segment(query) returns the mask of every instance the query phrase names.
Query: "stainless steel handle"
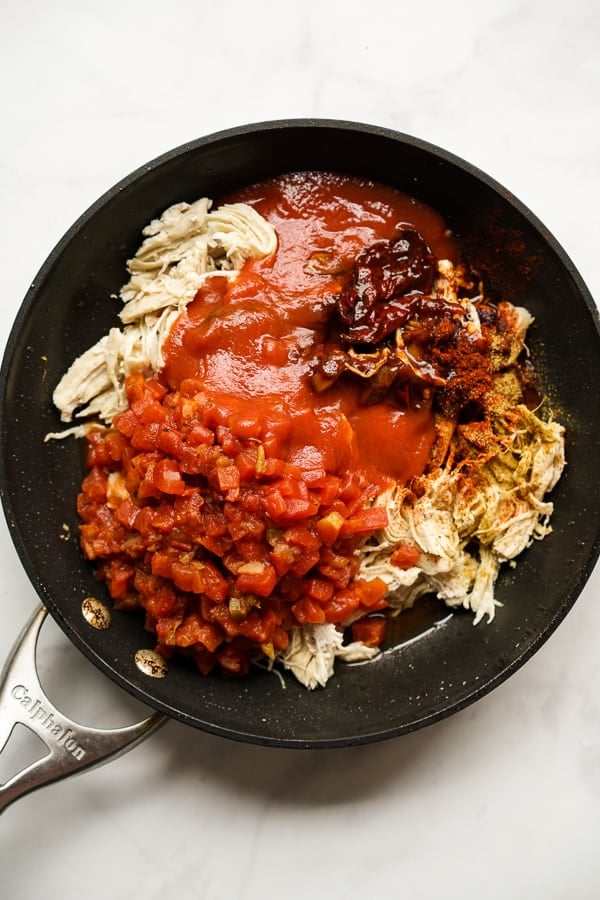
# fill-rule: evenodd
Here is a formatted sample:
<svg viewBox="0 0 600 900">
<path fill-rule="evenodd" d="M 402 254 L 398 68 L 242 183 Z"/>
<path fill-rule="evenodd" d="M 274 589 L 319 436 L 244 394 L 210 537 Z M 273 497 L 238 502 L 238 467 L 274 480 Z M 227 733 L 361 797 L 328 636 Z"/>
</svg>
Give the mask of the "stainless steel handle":
<svg viewBox="0 0 600 900">
<path fill-rule="evenodd" d="M 0 786 L 0 813 L 18 798 L 40 787 L 110 761 L 135 746 L 164 724 L 167 718 L 158 712 L 136 725 L 113 729 L 98 729 L 73 722 L 53 705 L 41 687 L 36 667 L 36 651 L 38 636 L 48 611 L 42 606 L 34 613 L 14 645 L 0 677 L 0 754 L 5 747 L 16 725 L 20 723 L 35 733 L 47 745 L 48 753 L 16 774 Z"/>
</svg>

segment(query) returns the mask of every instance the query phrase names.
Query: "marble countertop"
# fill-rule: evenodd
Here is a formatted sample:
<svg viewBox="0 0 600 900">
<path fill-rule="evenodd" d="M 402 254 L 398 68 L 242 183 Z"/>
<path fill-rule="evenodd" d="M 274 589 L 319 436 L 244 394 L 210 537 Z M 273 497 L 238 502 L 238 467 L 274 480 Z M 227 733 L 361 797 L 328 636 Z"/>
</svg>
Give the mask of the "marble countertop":
<svg viewBox="0 0 600 900">
<path fill-rule="evenodd" d="M 307 0 L 300 6 L 257 0 L 210 4 L 181 0 L 88 4 L 67 0 L 45 4 L 24 0 L 3 6 L 0 34 L 0 250 L 3 274 L 0 343 L 3 347 L 23 296 L 44 259 L 72 222 L 102 193 L 130 171 L 174 146 L 220 129 L 274 118 L 319 117 L 369 122 L 415 135 L 459 155 L 496 178 L 533 210 L 565 248 L 596 299 L 600 298 L 597 209 L 600 198 L 600 7 L 586 0 L 514 0 L 411 3 Z M 571 613 L 537 654 L 501 687 L 457 715 L 422 731 L 389 742 L 334 751 L 288 751 L 238 744 L 170 722 L 151 739 L 110 765 L 31 794 L 7 810 L 0 820 L 0 870 L 3 896 L 16 900 L 135 897 L 222 900 L 251 900 L 276 892 L 292 900 L 312 895 L 337 900 L 385 895 L 419 900 L 481 898 L 488 900 L 593 900 L 600 892 L 600 664 L 596 635 L 600 630 L 600 571 L 597 567 Z M 44 630 L 38 665 L 65 711 L 100 726 L 134 722 L 141 709 L 82 659 L 51 621 Z M 2 520 L 0 527 L 0 659 L 4 657 L 37 601 Z"/>
</svg>

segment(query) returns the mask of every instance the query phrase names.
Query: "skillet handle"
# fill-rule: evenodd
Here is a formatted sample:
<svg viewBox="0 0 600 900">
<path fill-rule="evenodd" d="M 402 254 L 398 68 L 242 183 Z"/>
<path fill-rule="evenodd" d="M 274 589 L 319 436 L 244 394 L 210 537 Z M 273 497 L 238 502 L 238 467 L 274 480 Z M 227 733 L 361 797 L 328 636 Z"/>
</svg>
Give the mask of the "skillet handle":
<svg viewBox="0 0 600 900">
<path fill-rule="evenodd" d="M 35 733 L 46 745 L 49 752 L 0 785 L 0 813 L 18 798 L 40 787 L 107 762 L 132 748 L 149 736 L 165 722 L 167 717 L 158 712 L 136 725 L 113 729 L 96 729 L 73 722 L 52 704 L 41 687 L 37 673 L 35 656 L 39 632 L 48 612 L 42 605 L 34 613 L 14 645 L 0 677 L 0 754 L 6 745 L 15 726 L 20 723 Z"/>
</svg>

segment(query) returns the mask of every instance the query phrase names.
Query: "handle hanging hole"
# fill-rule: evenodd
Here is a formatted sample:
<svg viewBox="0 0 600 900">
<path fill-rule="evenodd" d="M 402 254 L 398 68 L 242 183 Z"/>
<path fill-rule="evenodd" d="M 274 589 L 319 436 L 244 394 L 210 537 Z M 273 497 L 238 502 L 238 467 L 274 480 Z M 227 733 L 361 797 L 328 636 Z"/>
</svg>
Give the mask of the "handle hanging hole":
<svg viewBox="0 0 600 900">
<path fill-rule="evenodd" d="M 45 742 L 27 726 L 21 723 L 16 723 L 12 730 L 10 735 L 0 756 L 0 785 L 3 785 L 16 774 L 31 764 L 41 759 L 49 754 L 49 749 Z"/>
</svg>

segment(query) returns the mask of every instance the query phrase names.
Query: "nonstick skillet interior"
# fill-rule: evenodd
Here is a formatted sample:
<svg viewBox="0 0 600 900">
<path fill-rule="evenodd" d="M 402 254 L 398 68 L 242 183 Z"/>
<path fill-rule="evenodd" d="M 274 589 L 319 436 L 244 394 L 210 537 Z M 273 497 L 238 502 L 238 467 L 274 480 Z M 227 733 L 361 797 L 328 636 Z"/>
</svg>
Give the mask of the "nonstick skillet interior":
<svg viewBox="0 0 600 900">
<path fill-rule="evenodd" d="M 469 704 L 503 681 L 545 641 L 575 602 L 599 555 L 600 499 L 596 467 L 600 452 L 600 342 L 597 309 L 568 257 L 534 216 L 492 179 L 451 155 L 413 138 L 365 125 L 311 120 L 292 120 L 243 127 L 204 138 L 170 152 L 127 177 L 91 207 L 67 233 L 41 269 L 25 299 L 9 339 L 1 372 L 1 492 L 10 531 L 24 566 L 41 599 L 72 641 L 106 674 L 143 701 L 191 725 L 240 740 L 294 747 L 339 746 L 391 737 L 431 723 Z M 364 665 L 340 666 L 326 689 L 309 693 L 291 678 L 257 671 L 242 682 L 203 677 L 187 666 L 172 664 L 165 679 L 148 679 L 133 663 L 136 649 L 153 646 L 138 617 L 115 612 L 112 627 L 105 632 L 92 629 L 81 616 L 81 601 L 88 596 L 107 596 L 78 549 L 75 501 L 82 475 L 81 448 L 74 439 L 44 443 L 44 435 L 61 427 L 50 398 L 55 384 L 74 358 L 118 322 L 118 302 L 111 299 L 125 279 L 125 262 L 139 246 L 142 227 L 171 203 L 205 195 L 216 198 L 239 187 L 280 172 L 311 169 L 330 170 L 363 176 L 399 187 L 441 211 L 463 245 L 469 261 L 485 275 L 498 295 L 528 307 L 536 318 L 529 343 L 543 373 L 557 418 L 567 426 L 567 469 L 554 494 L 553 534 L 527 551 L 515 570 L 502 573 L 497 595 L 504 604 L 493 623 L 473 627 L 470 614 L 438 612 L 416 629 L 422 635 Z M 414 620 L 407 619 L 406 638 L 415 636 Z"/>
</svg>

